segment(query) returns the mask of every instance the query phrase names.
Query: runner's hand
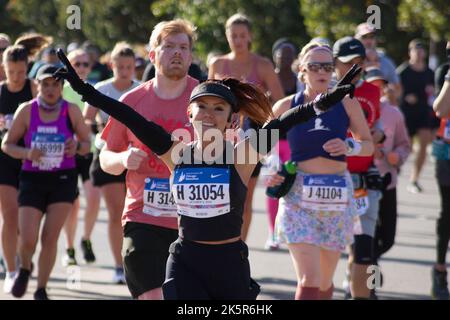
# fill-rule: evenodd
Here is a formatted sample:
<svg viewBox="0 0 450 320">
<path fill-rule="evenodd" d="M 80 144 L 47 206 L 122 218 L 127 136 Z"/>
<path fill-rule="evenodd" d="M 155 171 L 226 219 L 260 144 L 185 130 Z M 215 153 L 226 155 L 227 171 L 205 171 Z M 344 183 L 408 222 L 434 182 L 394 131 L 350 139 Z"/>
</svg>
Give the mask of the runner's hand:
<svg viewBox="0 0 450 320">
<path fill-rule="evenodd" d="M 35 162 L 39 162 L 44 155 L 44 152 L 41 150 L 36 148 L 32 148 L 28 150 L 26 157 L 26 159 Z"/>
<path fill-rule="evenodd" d="M 125 168 L 129 170 L 137 170 L 140 166 L 143 160 L 148 157 L 147 153 L 137 148 L 133 147 L 124 152 L 122 162 Z"/>
<path fill-rule="evenodd" d="M 79 77 L 69 61 L 61 48 L 57 49 L 57 55 L 60 60 L 64 65 L 65 67 L 58 69 L 53 75 L 54 78 L 58 80 L 60 79 L 64 79 L 68 81 L 73 89 L 82 96 L 87 93 L 89 85 L 82 81 Z"/>
<path fill-rule="evenodd" d="M 64 152 L 66 156 L 71 157 L 75 156 L 75 155 L 77 152 L 77 148 L 78 142 L 74 139 L 70 138 L 68 139 L 67 139 L 65 143 L 65 147 Z"/>
<path fill-rule="evenodd" d="M 335 157 L 339 156 L 346 155 L 347 151 L 347 146 L 344 140 L 343 140 L 339 138 L 336 138 L 329 140 L 323 145 L 323 149 L 331 155 L 329 156 Z"/>
<path fill-rule="evenodd" d="M 332 106 L 336 104 L 340 101 L 348 94 L 352 97 L 355 88 L 353 84 L 341 85 L 343 86 L 334 87 L 331 92 L 324 94 L 319 95 L 314 101 L 315 107 L 316 108 L 321 111 L 327 111 Z"/>
</svg>

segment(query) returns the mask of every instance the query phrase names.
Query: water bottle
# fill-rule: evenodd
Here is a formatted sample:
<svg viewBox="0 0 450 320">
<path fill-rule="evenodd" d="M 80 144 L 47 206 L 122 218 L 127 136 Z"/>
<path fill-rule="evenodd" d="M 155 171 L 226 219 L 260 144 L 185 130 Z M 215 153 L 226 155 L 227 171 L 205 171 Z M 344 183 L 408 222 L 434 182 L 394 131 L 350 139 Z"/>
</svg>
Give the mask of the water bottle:
<svg viewBox="0 0 450 320">
<path fill-rule="evenodd" d="M 277 173 L 285 178 L 283 182 L 279 185 L 266 188 L 266 195 L 273 198 L 280 198 L 286 195 L 289 191 L 295 181 L 297 168 L 296 163 L 291 161 L 286 161 L 283 165 L 280 171 Z"/>
</svg>

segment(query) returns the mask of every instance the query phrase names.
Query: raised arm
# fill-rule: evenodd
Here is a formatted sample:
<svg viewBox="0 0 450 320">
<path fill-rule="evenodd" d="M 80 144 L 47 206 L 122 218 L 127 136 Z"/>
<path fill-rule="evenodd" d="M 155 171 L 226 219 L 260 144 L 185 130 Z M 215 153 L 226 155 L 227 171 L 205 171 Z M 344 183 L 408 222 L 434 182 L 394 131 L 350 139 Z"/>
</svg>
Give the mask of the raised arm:
<svg viewBox="0 0 450 320">
<path fill-rule="evenodd" d="M 91 105 L 104 111 L 122 123 L 132 131 L 136 136 L 140 140 L 171 167 L 172 161 L 170 155 L 170 151 L 174 144 L 171 135 L 160 126 L 146 119 L 129 106 L 123 103 L 109 97 L 101 93 L 89 84 L 82 81 L 78 76 L 62 50 L 58 49 L 57 53 L 60 60 L 65 65 L 66 69 L 59 69 L 54 75 L 55 78 L 62 78 L 68 81 L 74 90 L 82 96 L 83 100 L 87 102 Z"/>
</svg>

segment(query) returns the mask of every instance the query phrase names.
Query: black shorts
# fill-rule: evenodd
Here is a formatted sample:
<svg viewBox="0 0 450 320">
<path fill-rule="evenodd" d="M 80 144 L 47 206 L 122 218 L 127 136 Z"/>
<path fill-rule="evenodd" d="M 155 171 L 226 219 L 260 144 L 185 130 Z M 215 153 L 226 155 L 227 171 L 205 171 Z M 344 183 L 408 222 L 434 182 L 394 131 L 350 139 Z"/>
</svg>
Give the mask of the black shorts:
<svg viewBox="0 0 450 320">
<path fill-rule="evenodd" d="M 406 106 L 401 108 L 402 111 L 405 118 L 405 122 L 407 127 L 409 136 L 411 137 L 415 136 L 418 130 L 423 129 L 434 129 L 440 126 L 431 108 L 427 107 L 410 106 Z"/>
<path fill-rule="evenodd" d="M 255 300 L 260 291 L 260 286 L 250 277 L 250 267 L 248 259 L 248 246 L 242 241 L 217 245 L 202 244 L 190 241 L 179 239 L 170 246 L 170 255 L 167 263 L 166 280 L 163 286 L 164 300 Z"/>
<path fill-rule="evenodd" d="M 83 183 L 88 180 L 90 179 L 90 170 L 91 164 L 93 160 L 93 153 L 89 153 L 87 154 L 82 156 L 77 154 L 75 158 L 76 160 L 76 167 L 78 175 L 82 180 Z"/>
<path fill-rule="evenodd" d="M 97 187 L 101 187 L 107 184 L 114 183 L 125 183 L 126 177 L 126 169 L 122 174 L 118 175 L 112 175 L 107 173 L 101 168 L 99 158 L 99 153 L 97 152 L 94 157 L 90 169 L 90 176 L 92 180 L 93 185 Z"/>
<path fill-rule="evenodd" d="M 13 158 L 6 154 L 0 149 L 0 185 L 6 185 L 11 186 L 18 189 L 19 185 L 19 175 L 21 170 L 22 164 L 22 160 Z"/>
<path fill-rule="evenodd" d="M 141 223 L 127 222 L 124 228 L 124 236 L 122 252 L 126 281 L 128 287 L 133 297 L 136 298 L 142 294 L 150 290 L 162 287 L 165 279 L 166 265 L 169 254 L 169 246 L 178 238 L 178 232 L 177 230 Z"/>
<path fill-rule="evenodd" d="M 62 202 L 73 203 L 77 196 L 77 173 L 75 169 L 69 169 L 56 172 L 37 172 L 21 171 L 20 175 L 19 192 L 18 200 L 19 202 L 19 207 L 29 206 L 38 209 L 44 213 L 46 212 L 47 208 L 50 204 Z"/>
</svg>

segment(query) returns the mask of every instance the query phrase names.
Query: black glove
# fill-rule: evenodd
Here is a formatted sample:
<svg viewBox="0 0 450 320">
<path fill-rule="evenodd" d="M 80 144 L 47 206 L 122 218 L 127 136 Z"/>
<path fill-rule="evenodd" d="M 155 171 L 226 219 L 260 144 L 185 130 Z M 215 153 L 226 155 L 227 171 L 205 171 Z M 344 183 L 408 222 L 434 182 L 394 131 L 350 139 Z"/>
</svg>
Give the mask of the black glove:
<svg viewBox="0 0 450 320">
<path fill-rule="evenodd" d="M 340 86 L 351 84 L 353 80 L 362 70 L 362 68 L 356 64 L 354 64 L 348 71 L 344 76 L 344 77 L 337 82 L 333 89 L 335 89 Z M 354 94 L 354 89 L 350 94 L 350 98 L 353 98 Z"/>
<path fill-rule="evenodd" d="M 92 87 L 92 86 L 88 84 L 81 80 L 74 69 L 64 53 L 62 49 L 58 48 L 57 51 L 57 55 L 61 62 L 64 64 L 65 68 L 59 68 L 53 75 L 54 78 L 58 80 L 60 79 L 64 79 L 68 81 L 73 89 L 82 96 L 85 97 L 88 93 Z"/>
<path fill-rule="evenodd" d="M 340 101 L 349 93 L 352 98 L 355 88 L 353 84 L 347 84 L 340 86 L 335 86 L 329 93 L 319 95 L 313 102 L 316 108 L 321 111 L 327 111 L 332 106 L 336 104 Z"/>
</svg>

